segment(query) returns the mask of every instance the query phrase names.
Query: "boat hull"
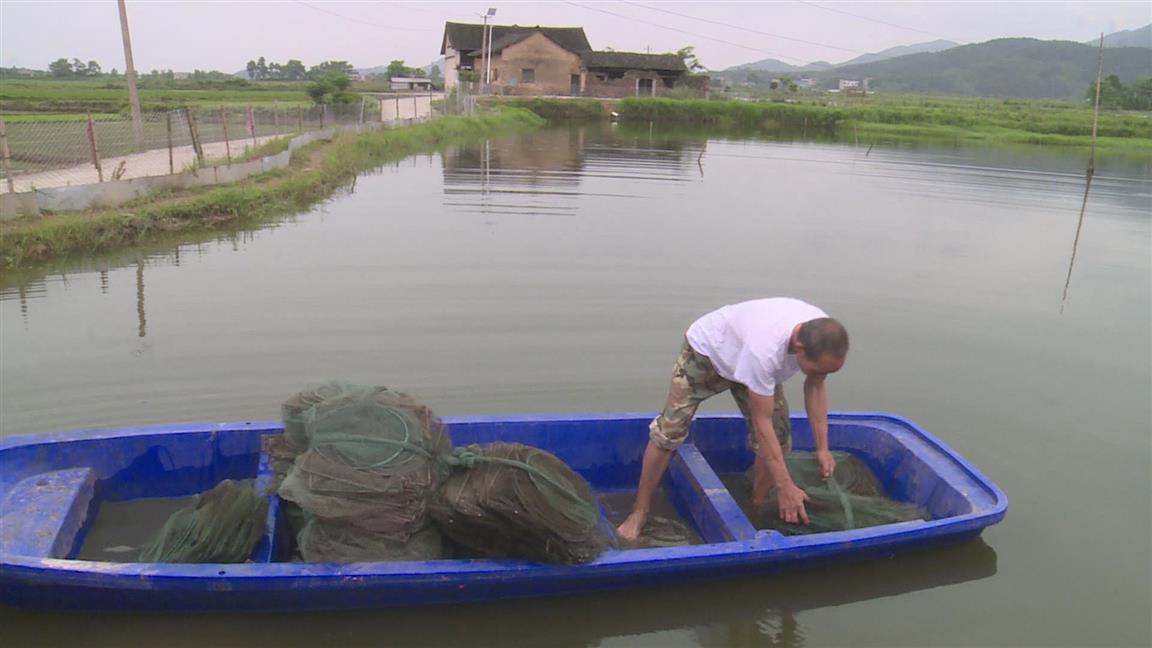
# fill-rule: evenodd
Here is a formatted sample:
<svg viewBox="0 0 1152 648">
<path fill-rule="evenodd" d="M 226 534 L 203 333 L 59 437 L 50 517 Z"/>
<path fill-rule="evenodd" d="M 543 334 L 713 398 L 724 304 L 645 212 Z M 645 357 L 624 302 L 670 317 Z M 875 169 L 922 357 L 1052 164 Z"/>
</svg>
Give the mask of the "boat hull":
<svg viewBox="0 0 1152 648">
<path fill-rule="evenodd" d="M 754 528 L 720 480 L 719 474 L 745 470 L 751 462 L 743 420 L 736 414 L 703 415 L 695 422 L 690 442 L 676 452 L 662 488 L 678 512 L 701 535 L 705 544 L 657 549 L 610 550 L 589 565 L 555 566 L 505 560 L 456 560 L 338 564 L 282 562 L 290 552 L 275 496 L 270 503 L 268 535 L 250 563 L 199 565 L 96 562 L 76 559 L 88 523 L 103 502 L 193 494 L 229 478 L 265 478 L 269 470 L 260 453 L 260 437 L 282 431 L 279 422 L 249 422 L 85 431 L 0 439 L 0 490 L 8 500 L 30 479 L 44 484 L 40 476 L 84 469 L 92 471 L 89 500 L 82 499 L 86 482 L 77 477 L 77 500 L 59 508 L 82 518 L 78 527 L 61 512 L 61 520 L 19 519 L 20 510 L 0 518 L 0 523 L 52 526 L 58 536 L 50 546 L 0 539 L 0 603 L 16 606 L 100 610 L 213 611 L 288 611 L 438 605 L 624 589 L 771 571 L 835 559 L 867 557 L 970 538 L 1003 518 L 1008 504 L 1003 492 L 960 456 L 910 421 L 883 413 L 837 413 L 830 416 L 830 445 L 864 458 L 893 496 L 926 507 L 934 519 L 839 532 L 792 537 Z M 525 443 L 550 450 L 583 475 L 598 494 L 634 490 L 651 415 L 607 415 L 475 417 L 444 420 L 457 445 L 501 440 Z M 811 435 L 805 417 L 793 417 L 796 448 L 811 447 Z M 30 508 L 48 519 L 51 507 Z"/>
</svg>

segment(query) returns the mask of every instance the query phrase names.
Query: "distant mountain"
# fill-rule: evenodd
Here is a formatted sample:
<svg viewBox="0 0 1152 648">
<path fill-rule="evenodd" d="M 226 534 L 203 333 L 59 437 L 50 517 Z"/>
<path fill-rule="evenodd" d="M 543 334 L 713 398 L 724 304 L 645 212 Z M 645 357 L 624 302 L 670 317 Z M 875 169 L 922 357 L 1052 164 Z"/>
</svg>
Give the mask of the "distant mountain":
<svg viewBox="0 0 1152 648">
<path fill-rule="evenodd" d="M 874 53 L 865 54 L 846 62 L 834 65 L 825 61 L 818 61 L 799 66 L 786 63 L 777 59 L 770 58 L 750 63 L 734 66 L 721 71 L 720 74 L 735 72 L 756 72 L 785 73 L 789 74 L 821 71 L 843 66 L 878 61 L 916 53 L 941 51 L 959 45 L 955 42 L 944 40 L 938 40 L 911 45 L 893 47 Z"/>
<path fill-rule="evenodd" d="M 912 54 L 941 51 L 955 47 L 960 44 L 947 40 L 936 40 L 905 46 L 899 46 L 886 49 L 876 53 L 865 54 L 840 64 L 836 67 L 868 63 L 877 61 L 890 59 Z"/>
<path fill-rule="evenodd" d="M 1096 76 L 1097 49 L 1093 47 L 1075 42 L 1017 38 L 996 40 L 939 51 L 908 55 L 882 61 L 839 67 L 820 74 L 819 78 L 831 86 L 837 78 L 859 79 L 868 78 L 872 89 L 888 92 L 932 93 L 998 97 L 1080 99 Z M 1103 75 L 1115 74 L 1124 82 L 1150 77 L 1151 49 L 1125 47 L 1109 49 L 1103 59 Z"/>
<path fill-rule="evenodd" d="M 1141 28 L 1116 32 L 1104 36 L 1104 48 L 1131 47 L 1152 48 L 1152 23 Z M 1087 45 L 1096 46 L 1100 45 L 1098 39 L 1094 39 L 1083 43 Z"/>
<path fill-rule="evenodd" d="M 776 59 L 769 58 L 754 62 L 735 66 L 722 70 L 721 73 L 740 72 L 761 72 L 784 73 L 791 73 L 801 69 L 800 66 L 796 66 Z"/>
</svg>

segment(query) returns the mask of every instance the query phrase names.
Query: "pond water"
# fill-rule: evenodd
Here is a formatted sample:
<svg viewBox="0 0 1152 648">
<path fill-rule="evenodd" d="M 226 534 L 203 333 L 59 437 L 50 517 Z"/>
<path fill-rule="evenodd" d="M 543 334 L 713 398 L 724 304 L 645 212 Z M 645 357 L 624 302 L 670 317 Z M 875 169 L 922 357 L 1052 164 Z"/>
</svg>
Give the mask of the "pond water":
<svg viewBox="0 0 1152 648">
<path fill-rule="evenodd" d="M 105 616 L 0 609 L 0 623 L 17 645 L 66 643 L 82 628 L 86 645 L 119 646 L 160 641 L 176 647 L 240 643 L 251 646 L 373 645 L 738 646 L 869 645 L 1148 645 L 1152 640 L 1152 333 L 1152 162 L 1104 159 L 1094 181 L 1065 304 L 1062 298 L 1083 191 L 1085 153 L 730 139 L 604 127 L 558 128 L 414 157 L 363 175 L 326 204 L 261 229 L 148 247 L 3 276 L 0 286 L 0 434 L 135 424 L 277 418 L 281 400 L 305 386 L 332 378 L 382 384 L 410 392 L 443 415 L 525 412 L 651 411 L 660 408 L 684 330 L 696 316 L 725 303 L 772 295 L 801 296 L 843 320 L 854 344 L 845 369 L 828 381 L 833 410 L 886 410 L 910 417 L 963 454 L 1008 492 L 1009 517 L 973 543 L 882 559 L 766 576 L 602 595 L 444 609 L 291 615 Z M 797 408 L 802 399 L 795 380 L 786 389 Z M 735 409 L 723 395 L 705 409 Z"/>
</svg>

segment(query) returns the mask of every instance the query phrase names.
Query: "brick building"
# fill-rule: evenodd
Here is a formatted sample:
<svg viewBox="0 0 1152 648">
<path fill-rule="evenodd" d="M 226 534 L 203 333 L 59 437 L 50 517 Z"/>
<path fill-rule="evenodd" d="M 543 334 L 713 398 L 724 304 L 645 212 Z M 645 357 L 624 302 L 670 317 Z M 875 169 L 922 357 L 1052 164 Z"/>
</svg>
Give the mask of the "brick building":
<svg viewBox="0 0 1152 648">
<path fill-rule="evenodd" d="M 560 27 L 526 27 L 493 25 L 492 32 L 489 92 L 493 94 L 524 96 L 578 96 L 601 97 L 660 96 L 677 87 L 685 87 L 703 97 L 708 91 L 708 77 L 690 75 L 681 58 L 671 54 L 648 54 L 624 52 L 593 51 L 582 28 Z M 445 58 L 445 87 L 449 90 L 461 83 L 467 83 L 476 90 L 481 90 L 486 67 L 483 24 L 446 23 L 440 52 Z"/>
</svg>

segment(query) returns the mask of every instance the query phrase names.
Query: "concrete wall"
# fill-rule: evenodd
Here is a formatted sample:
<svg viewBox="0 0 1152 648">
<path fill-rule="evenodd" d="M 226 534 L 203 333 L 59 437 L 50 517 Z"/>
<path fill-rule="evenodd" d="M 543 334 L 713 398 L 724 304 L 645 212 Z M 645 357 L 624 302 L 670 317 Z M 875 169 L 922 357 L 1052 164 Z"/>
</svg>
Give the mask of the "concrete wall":
<svg viewBox="0 0 1152 648">
<path fill-rule="evenodd" d="M 540 32 L 535 34 L 494 54 L 492 58 L 493 79 L 491 84 L 493 94 L 524 96 L 559 95 L 567 96 L 572 94 L 571 79 L 573 75 L 582 76 L 582 62 L 579 56 L 561 47 Z M 522 80 L 523 69 L 534 69 L 534 82 L 526 85 Z M 483 60 L 478 58 L 477 70 L 482 70 Z"/>
<path fill-rule="evenodd" d="M 653 83 L 653 96 L 664 96 L 674 88 L 687 88 L 700 97 L 707 96 L 709 79 L 705 76 L 693 77 L 683 76 L 676 79 L 671 88 L 666 84 L 663 77 L 655 71 L 633 70 L 626 71 L 622 78 L 601 80 L 598 75 L 606 75 L 605 71 L 594 70 L 587 72 L 584 95 L 593 97 L 622 98 L 639 95 L 639 79 L 650 79 Z"/>
<path fill-rule="evenodd" d="M 0 194 L 0 220 L 9 220 L 25 214 L 35 214 L 41 211 L 66 211 L 113 207 L 121 205 L 136 198 L 157 192 L 185 189 L 202 186 L 232 183 L 274 169 L 287 167 L 295 150 L 317 140 L 331 140 L 336 134 L 344 132 L 359 133 L 384 127 L 382 123 L 368 123 L 360 125 L 335 127 L 302 134 L 292 138 L 286 151 L 248 162 L 217 166 L 174 174 L 109 181 L 102 183 L 46 188 L 25 192 Z"/>
</svg>

